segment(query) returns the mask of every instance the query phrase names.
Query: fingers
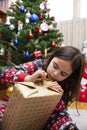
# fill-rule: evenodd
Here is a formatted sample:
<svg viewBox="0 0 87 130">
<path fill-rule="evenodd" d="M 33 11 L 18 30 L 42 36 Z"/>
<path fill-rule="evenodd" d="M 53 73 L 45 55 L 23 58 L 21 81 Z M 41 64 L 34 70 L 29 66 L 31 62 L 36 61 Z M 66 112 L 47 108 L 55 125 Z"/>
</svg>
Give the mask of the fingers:
<svg viewBox="0 0 87 130">
<path fill-rule="evenodd" d="M 43 70 L 39 70 L 35 73 L 37 73 L 37 77 L 44 78 L 46 77 L 47 73 Z"/>
<path fill-rule="evenodd" d="M 46 77 L 47 73 L 43 70 L 37 70 L 33 75 L 34 80 L 37 81 L 41 79 L 47 78 Z"/>
<path fill-rule="evenodd" d="M 46 78 L 47 73 L 43 70 L 37 70 L 34 74 L 26 76 L 24 79 L 24 81 L 37 82 L 39 80 L 37 79 L 42 79 Z"/>
<path fill-rule="evenodd" d="M 41 74 L 41 78 L 46 78 L 47 74 L 45 71 L 42 71 Z"/>
<path fill-rule="evenodd" d="M 64 92 L 61 86 L 56 82 L 52 82 L 51 87 L 57 89 L 58 89 L 58 92 L 59 90 L 62 94 Z"/>
</svg>

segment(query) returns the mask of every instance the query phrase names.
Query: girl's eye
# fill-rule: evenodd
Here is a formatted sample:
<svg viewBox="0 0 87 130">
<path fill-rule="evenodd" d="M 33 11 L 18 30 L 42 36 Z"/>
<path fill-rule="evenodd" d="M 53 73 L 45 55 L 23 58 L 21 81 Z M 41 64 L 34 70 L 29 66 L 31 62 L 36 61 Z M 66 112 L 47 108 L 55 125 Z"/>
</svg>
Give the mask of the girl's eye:
<svg viewBox="0 0 87 130">
<path fill-rule="evenodd" d="M 66 73 L 62 72 L 61 71 L 61 75 L 64 77 L 67 77 Z"/>
<path fill-rule="evenodd" d="M 56 63 L 53 63 L 53 65 L 54 69 L 58 69 L 58 67 Z"/>
</svg>

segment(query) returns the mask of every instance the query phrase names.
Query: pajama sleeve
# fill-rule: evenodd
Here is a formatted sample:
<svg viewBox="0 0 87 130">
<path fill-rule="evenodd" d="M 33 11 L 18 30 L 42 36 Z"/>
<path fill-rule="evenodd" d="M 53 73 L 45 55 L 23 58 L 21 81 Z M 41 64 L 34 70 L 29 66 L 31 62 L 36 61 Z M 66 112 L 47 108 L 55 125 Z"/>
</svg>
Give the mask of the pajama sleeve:
<svg viewBox="0 0 87 130">
<path fill-rule="evenodd" d="M 9 85 L 11 85 L 15 83 L 16 82 L 23 82 L 25 77 L 25 76 L 30 75 L 32 75 L 36 70 L 41 69 L 42 64 L 42 60 L 41 59 L 37 59 L 39 60 L 32 61 L 22 64 L 15 66 L 8 67 L 4 69 L 0 75 L 0 82 L 5 82 Z"/>
</svg>

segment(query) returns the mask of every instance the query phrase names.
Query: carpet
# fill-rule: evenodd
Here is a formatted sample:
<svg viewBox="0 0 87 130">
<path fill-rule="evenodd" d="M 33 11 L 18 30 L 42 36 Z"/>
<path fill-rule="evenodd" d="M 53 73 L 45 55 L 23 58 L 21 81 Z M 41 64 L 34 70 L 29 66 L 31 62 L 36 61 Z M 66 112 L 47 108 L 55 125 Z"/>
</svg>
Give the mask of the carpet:
<svg viewBox="0 0 87 130">
<path fill-rule="evenodd" d="M 78 126 L 79 130 L 87 130 L 87 124 L 86 126 L 87 122 L 87 110 L 79 110 L 81 109 L 78 110 L 80 114 L 80 116 L 78 113 L 76 109 L 72 109 L 70 107 L 68 111 L 71 117 L 76 124 Z"/>
</svg>

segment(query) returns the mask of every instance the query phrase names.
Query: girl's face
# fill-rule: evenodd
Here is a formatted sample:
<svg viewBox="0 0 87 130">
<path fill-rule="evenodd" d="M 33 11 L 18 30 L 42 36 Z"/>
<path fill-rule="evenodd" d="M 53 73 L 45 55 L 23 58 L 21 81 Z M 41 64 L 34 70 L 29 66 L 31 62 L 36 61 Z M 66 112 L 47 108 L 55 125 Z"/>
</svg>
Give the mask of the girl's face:
<svg viewBox="0 0 87 130">
<path fill-rule="evenodd" d="M 72 74 L 72 70 L 70 61 L 63 60 L 59 58 L 55 57 L 51 60 L 51 61 L 47 68 L 47 72 L 48 78 L 54 81 L 63 81 L 64 80 Z"/>
</svg>

